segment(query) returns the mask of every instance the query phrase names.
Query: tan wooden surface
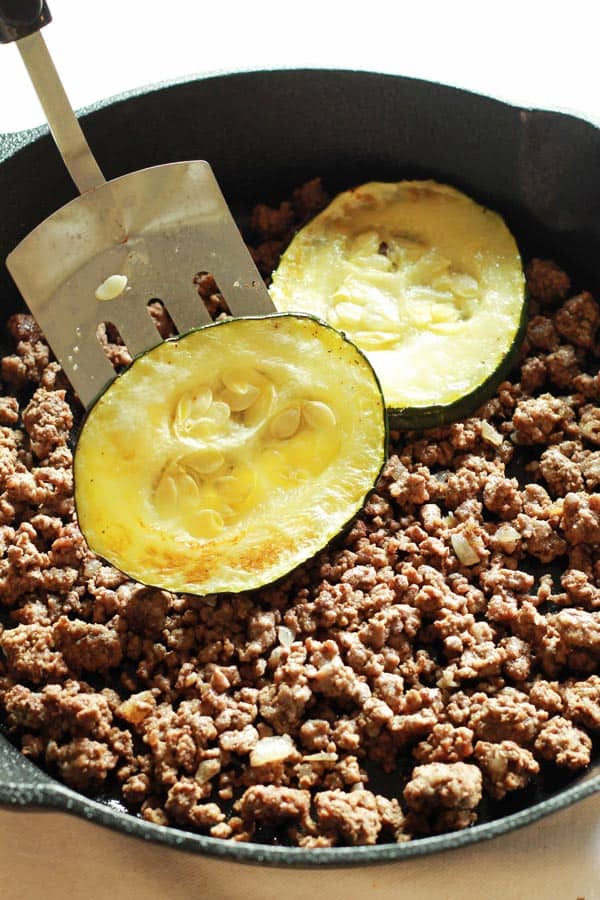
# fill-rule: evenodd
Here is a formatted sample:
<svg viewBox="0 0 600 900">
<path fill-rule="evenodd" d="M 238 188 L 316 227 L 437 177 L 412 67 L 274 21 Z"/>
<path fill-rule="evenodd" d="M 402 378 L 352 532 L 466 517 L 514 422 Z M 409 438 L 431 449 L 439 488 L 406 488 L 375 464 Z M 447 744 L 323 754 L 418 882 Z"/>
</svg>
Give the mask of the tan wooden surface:
<svg viewBox="0 0 600 900">
<path fill-rule="evenodd" d="M 0 808 L 0 898 L 9 900 L 159 900 L 360 900 L 533 900 L 600 900 L 600 794 L 519 831 L 464 849 L 388 866 L 345 870 L 289 870 L 252 867 L 190 855 L 128 837 L 61 813 Z"/>
</svg>

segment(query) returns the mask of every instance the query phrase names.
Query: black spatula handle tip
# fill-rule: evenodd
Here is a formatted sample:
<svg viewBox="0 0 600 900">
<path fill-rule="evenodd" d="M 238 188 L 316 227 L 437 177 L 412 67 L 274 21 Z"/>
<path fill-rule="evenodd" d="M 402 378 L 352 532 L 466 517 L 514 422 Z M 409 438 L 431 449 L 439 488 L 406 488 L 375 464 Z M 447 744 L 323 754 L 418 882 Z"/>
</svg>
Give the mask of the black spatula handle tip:
<svg viewBox="0 0 600 900">
<path fill-rule="evenodd" d="M 0 0 L 0 43 L 11 43 L 38 31 L 51 21 L 51 15 L 45 0 Z"/>
</svg>

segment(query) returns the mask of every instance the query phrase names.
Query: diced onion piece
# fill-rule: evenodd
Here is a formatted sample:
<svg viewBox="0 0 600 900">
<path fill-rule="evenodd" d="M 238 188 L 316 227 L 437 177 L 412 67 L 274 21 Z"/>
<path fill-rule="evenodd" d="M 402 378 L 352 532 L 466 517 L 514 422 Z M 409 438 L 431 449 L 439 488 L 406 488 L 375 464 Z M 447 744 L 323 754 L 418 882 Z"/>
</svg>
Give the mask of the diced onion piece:
<svg viewBox="0 0 600 900">
<path fill-rule="evenodd" d="M 295 748 L 292 740 L 289 735 L 274 735 L 259 740 L 250 754 L 250 767 L 256 767 L 272 763 L 284 761 L 293 753 Z"/>
<path fill-rule="evenodd" d="M 481 425 L 481 433 L 483 440 L 492 445 L 498 447 L 502 444 L 503 440 L 502 436 L 491 424 L 484 420 Z"/>
<path fill-rule="evenodd" d="M 461 533 L 456 533 L 451 536 L 452 546 L 457 557 L 462 564 L 466 566 L 470 566 L 479 563 L 479 556 L 463 534 Z"/>
<path fill-rule="evenodd" d="M 195 777 L 196 782 L 202 785 L 208 782 L 220 772 L 221 768 L 221 764 L 219 760 L 215 758 L 216 759 L 207 759 L 202 761 L 199 765 L 196 772 Z"/>
<path fill-rule="evenodd" d="M 286 626 L 279 626 L 277 629 L 278 638 L 279 642 L 282 646 L 290 646 L 295 639 L 295 635 L 293 631 Z"/>
<path fill-rule="evenodd" d="M 506 553 L 512 553 L 516 547 L 521 537 L 520 533 L 513 527 L 506 523 L 498 528 L 494 535 L 494 542 L 502 548 Z"/>
<path fill-rule="evenodd" d="M 335 753 L 321 752 L 317 752 L 303 757 L 303 762 L 336 762 L 339 756 Z"/>
<path fill-rule="evenodd" d="M 442 671 L 442 675 L 436 682 L 437 687 L 443 690 L 450 690 L 456 687 L 458 683 L 455 677 L 457 668 L 455 663 L 454 665 L 446 666 Z"/>
<path fill-rule="evenodd" d="M 117 709 L 117 715 L 131 724 L 139 724 L 151 713 L 155 706 L 155 700 L 151 691 L 143 691 L 132 695 L 121 703 Z"/>
</svg>

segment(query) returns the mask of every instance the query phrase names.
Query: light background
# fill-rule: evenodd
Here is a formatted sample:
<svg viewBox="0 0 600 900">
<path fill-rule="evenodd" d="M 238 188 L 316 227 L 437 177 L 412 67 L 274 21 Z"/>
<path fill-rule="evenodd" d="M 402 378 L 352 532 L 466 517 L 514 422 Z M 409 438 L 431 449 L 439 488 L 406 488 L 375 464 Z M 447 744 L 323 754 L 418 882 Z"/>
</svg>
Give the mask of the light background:
<svg viewBox="0 0 600 900">
<path fill-rule="evenodd" d="M 77 108 L 127 89 L 171 78 L 235 69 L 298 67 L 356 68 L 419 77 L 475 90 L 523 105 L 573 111 L 600 123 L 599 28 L 592 0 L 546 0 L 506 0 L 490 4 L 468 0 L 395 0 L 347 0 L 303 0 L 299 2 L 264 0 L 212 0 L 169 0 L 165 2 L 133 0 L 48 0 L 54 21 L 43 31 L 73 105 Z M 0 46 L 0 132 L 14 131 L 42 122 L 43 117 L 14 46 Z"/>
</svg>

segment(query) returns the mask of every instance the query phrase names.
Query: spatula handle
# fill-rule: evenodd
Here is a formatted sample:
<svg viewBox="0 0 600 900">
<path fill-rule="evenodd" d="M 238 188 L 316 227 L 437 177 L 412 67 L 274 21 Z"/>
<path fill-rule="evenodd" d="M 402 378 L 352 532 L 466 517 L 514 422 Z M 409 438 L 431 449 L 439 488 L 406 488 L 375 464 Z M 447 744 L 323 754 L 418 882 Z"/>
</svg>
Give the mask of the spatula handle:
<svg viewBox="0 0 600 900">
<path fill-rule="evenodd" d="M 0 33 L 4 43 L 15 42 L 47 119 L 52 134 L 67 168 L 81 194 L 104 184 L 104 177 L 89 147 L 73 110 L 39 29 L 52 20 L 45 0 L 0 0 Z"/>
<path fill-rule="evenodd" d="M 7 43 L 13 42 L 36 32 L 51 21 L 51 15 L 47 5 L 43 0 L 0 0 L 0 43 Z"/>
</svg>

